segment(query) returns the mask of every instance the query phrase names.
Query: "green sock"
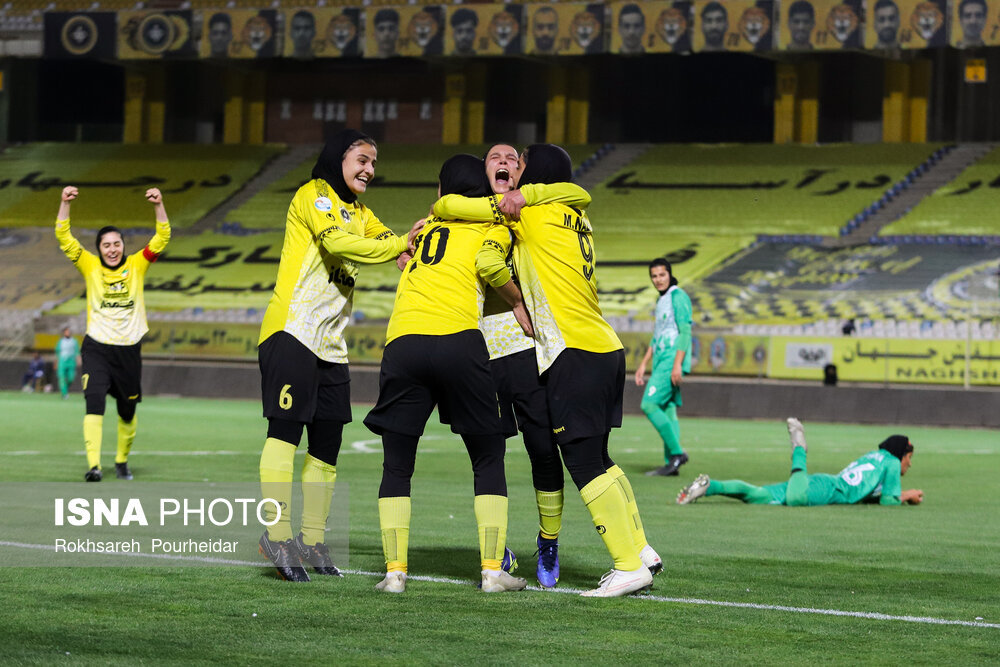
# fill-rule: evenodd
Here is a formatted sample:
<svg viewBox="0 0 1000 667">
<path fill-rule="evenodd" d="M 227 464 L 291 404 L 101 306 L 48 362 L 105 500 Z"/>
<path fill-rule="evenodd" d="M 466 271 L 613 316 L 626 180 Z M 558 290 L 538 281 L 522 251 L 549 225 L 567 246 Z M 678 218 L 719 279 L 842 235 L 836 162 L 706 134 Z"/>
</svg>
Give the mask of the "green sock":
<svg viewBox="0 0 1000 667">
<path fill-rule="evenodd" d="M 683 449 L 680 443 L 680 430 L 675 406 L 671 405 L 665 408 L 647 403 L 641 407 L 660 436 L 664 446 L 664 455 L 665 463 L 672 456 L 683 454 Z"/>
<path fill-rule="evenodd" d="M 741 480 L 727 480 L 723 481 L 711 480 L 706 490 L 706 496 L 721 495 L 737 499 L 750 504 L 760 504 L 769 503 L 772 499 L 771 494 L 764 488 L 747 483 Z"/>
</svg>

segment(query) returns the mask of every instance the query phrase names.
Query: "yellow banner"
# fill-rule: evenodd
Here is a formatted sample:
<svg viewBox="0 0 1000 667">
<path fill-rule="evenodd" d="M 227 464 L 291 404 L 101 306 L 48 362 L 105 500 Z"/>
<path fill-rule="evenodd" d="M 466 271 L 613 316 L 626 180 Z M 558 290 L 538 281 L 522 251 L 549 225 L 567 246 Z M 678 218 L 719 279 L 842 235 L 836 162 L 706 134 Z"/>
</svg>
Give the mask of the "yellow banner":
<svg viewBox="0 0 1000 667">
<path fill-rule="evenodd" d="M 978 47 L 986 45 L 991 46 L 1000 44 L 1000 3 L 996 0 L 953 0 L 952 5 L 952 17 L 951 44 L 958 48 L 967 48 Z"/>
<path fill-rule="evenodd" d="M 361 54 L 360 8 L 355 7 L 337 8 L 327 7 L 322 8 L 316 7 L 285 11 L 285 25 L 284 56 L 303 59 L 351 56 L 357 56 Z"/>
<path fill-rule="evenodd" d="M 692 337 L 691 373 L 700 375 L 767 376 L 769 340 L 767 336 L 746 336 L 695 332 Z M 623 332 L 618 334 L 626 352 L 626 369 L 631 373 L 635 371 L 646 353 L 651 337 L 650 332 Z"/>
<path fill-rule="evenodd" d="M 628 1 L 615 3 L 612 7 L 614 22 L 610 48 L 612 53 L 629 54 L 664 52 L 688 53 L 692 48 L 692 29 L 694 24 L 693 3 L 689 1 L 662 1 L 637 3 Z"/>
<path fill-rule="evenodd" d="M 793 51 L 828 50 L 846 48 L 861 48 L 863 36 L 863 21 L 864 13 L 862 0 L 795 0 L 781 4 L 781 24 L 778 33 L 780 50 Z"/>
<path fill-rule="evenodd" d="M 830 338 L 798 338 L 777 336 L 771 338 L 771 363 L 768 376 L 775 378 L 821 380 L 823 376 L 823 367 L 828 363 L 836 364 L 839 379 L 843 381 L 939 384 L 963 384 L 967 373 L 971 385 L 991 385 L 1000 383 L 1000 341 L 969 341 L 908 339 Z"/>
<path fill-rule="evenodd" d="M 554 3 L 526 5 L 525 17 L 526 35 L 524 42 L 525 52 L 537 55 L 575 55 L 605 52 L 605 17 L 606 5 L 599 3 L 582 3 L 560 2 Z"/>
<path fill-rule="evenodd" d="M 928 47 L 947 46 L 948 36 L 946 29 L 947 17 L 947 0 L 870 0 L 867 4 L 866 35 L 865 46 L 869 48 L 890 50 L 901 49 L 920 49 Z"/>
<path fill-rule="evenodd" d="M 693 49 L 697 52 L 743 51 L 748 52 L 770 51 L 773 47 L 774 21 L 774 3 L 770 0 L 727 0 L 723 3 L 716 0 L 698 0 L 694 3 L 695 27 L 693 34 Z"/>
<path fill-rule="evenodd" d="M 524 5 L 512 4 L 485 4 L 454 7 L 449 10 L 445 41 L 445 53 L 449 55 L 463 56 L 486 55 L 515 55 L 523 53 L 522 14 Z"/>
<path fill-rule="evenodd" d="M 366 11 L 366 44 L 364 54 L 366 58 L 383 58 L 395 56 L 418 56 L 441 55 L 444 51 L 445 10 L 443 6 L 417 6 L 402 5 L 390 7 L 383 7 L 375 11 L 370 8 Z"/>
<path fill-rule="evenodd" d="M 227 10 L 208 10 L 203 12 L 203 23 L 204 37 L 200 42 L 200 56 L 204 58 L 221 58 L 242 59 L 269 58 L 279 55 L 277 48 L 278 36 L 276 28 L 277 10 Z"/>
</svg>

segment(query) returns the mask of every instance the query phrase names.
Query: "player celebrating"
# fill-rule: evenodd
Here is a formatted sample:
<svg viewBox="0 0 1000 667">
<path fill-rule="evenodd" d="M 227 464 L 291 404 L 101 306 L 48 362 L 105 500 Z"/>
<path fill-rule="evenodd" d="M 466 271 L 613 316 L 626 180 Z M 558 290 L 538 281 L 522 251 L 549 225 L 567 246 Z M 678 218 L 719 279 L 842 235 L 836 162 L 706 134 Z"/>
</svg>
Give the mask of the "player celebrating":
<svg viewBox="0 0 1000 667">
<path fill-rule="evenodd" d="M 411 508 L 410 489 L 418 442 L 433 408 L 438 405 L 440 420 L 462 436 L 474 470 L 474 506 L 478 527 L 481 562 L 481 585 L 484 592 L 522 590 L 527 582 L 501 570 L 506 540 L 508 502 L 503 460 L 505 447 L 486 345 L 478 326 L 484 294 L 483 280 L 489 283 L 510 303 L 526 334 L 532 333 L 520 292 L 502 259 L 511 240 L 506 228 L 488 223 L 460 224 L 432 218 L 420 233 L 414 254 L 402 273 L 389 323 L 380 374 L 378 402 L 365 419 L 366 426 L 382 438 L 384 450 L 383 476 L 379 492 L 379 514 L 387 573 L 376 589 L 399 594 L 405 590 L 408 567 L 408 540 Z M 441 167 L 439 193 L 483 197 L 488 191 L 482 160 L 470 155 L 456 155 Z M 482 251 L 483 247 L 501 246 L 500 259 Z"/>
<path fill-rule="evenodd" d="M 591 224 L 583 210 L 556 203 L 536 205 L 532 184 L 570 183 L 572 163 L 564 150 L 551 144 L 530 145 L 520 157 L 519 189 L 498 198 L 477 199 L 443 198 L 433 207 L 436 215 L 446 210 L 468 220 L 492 219 L 509 226 L 515 235 L 514 262 L 525 291 L 524 296 L 535 332 L 537 365 L 544 378 L 550 421 L 564 460 L 614 561 L 614 568 L 602 578 L 599 587 L 583 594 L 596 597 L 620 596 L 652 586 L 652 572 L 662 569 L 662 561 L 646 541 L 631 485 L 607 452 L 610 429 L 621 425 L 625 369 L 624 349 L 613 330 L 602 317 L 597 298 L 594 249 Z"/>
<path fill-rule="evenodd" d="M 136 408 L 141 399 L 141 339 L 148 330 L 144 300 L 143 279 L 150 265 L 162 253 L 170 239 L 170 227 L 160 190 L 156 188 L 147 189 L 144 197 L 155 206 L 156 233 L 142 250 L 126 257 L 122 231 L 113 226 L 105 226 L 98 231 L 96 241 L 98 256 L 86 251 L 72 234 L 70 224 L 70 203 L 80 195 L 76 187 L 68 186 L 63 189 L 55 229 L 60 248 L 84 277 L 86 283 L 87 327 L 81 350 L 82 362 L 81 377 L 86 406 L 83 428 L 88 469 L 84 480 L 98 483 L 103 477 L 100 461 L 106 394 L 116 398 L 118 415 L 116 477 L 129 481 L 134 477 L 126 462 L 136 434 Z"/>
<path fill-rule="evenodd" d="M 331 560 L 323 538 L 335 481 L 343 425 L 351 421 L 349 373 L 346 347 L 342 335 L 350 315 L 358 264 L 392 261 L 407 249 L 406 239 L 398 237 L 356 198 L 366 190 L 373 176 L 378 152 L 374 140 L 358 131 L 344 129 L 327 143 L 312 170 L 312 180 L 300 187 L 290 204 L 275 288 L 263 320 L 258 349 L 262 381 L 263 411 L 269 425 L 259 467 L 263 495 L 280 502 L 281 514 L 260 539 L 260 552 L 274 563 L 282 579 L 310 581 L 301 561 L 305 560 L 319 574 L 341 575 Z M 290 516 L 294 456 L 304 428 L 308 430 L 308 450 L 302 470 L 303 505 L 301 531 L 293 541 Z"/>
<path fill-rule="evenodd" d="M 759 487 L 740 480 L 716 481 L 703 474 L 681 491 L 677 498 L 677 504 L 689 504 L 704 496 L 722 495 L 738 499 L 748 504 L 761 504 L 799 506 L 812 506 L 877 502 L 881 505 L 919 504 L 924 499 L 922 490 L 901 490 L 901 476 L 906 474 L 911 465 L 914 448 L 905 435 L 893 435 L 880 443 L 877 450 L 867 453 L 853 462 L 837 475 L 823 474 L 807 474 L 806 464 L 807 448 L 802 425 L 796 418 L 788 418 L 787 423 L 792 449 L 792 467 L 790 479 L 786 482 Z"/>
<path fill-rule="evenodd" d="M 679 467 L 688 461 L 688 457 L 681 447 L 677 410 L 681 404 L 681 385 L 683 374 L 690 372 L 692 312 L 691 300 L 679 286 L 670 264 L 665 258 L 657 258 L 649 264 L 650 279 L 660 295 L 656 305 L 653 338 L 635 374 L 635 384 L 642 387 L 646 382 L 644 369 L 652 356 L 653 362 L 652 373 L 642 399 L 641 408 L 657 430 L 663 442 L 665 465 L 645 474 L 657 476 L 673 476 L 678 474 Z"/>
</svg>

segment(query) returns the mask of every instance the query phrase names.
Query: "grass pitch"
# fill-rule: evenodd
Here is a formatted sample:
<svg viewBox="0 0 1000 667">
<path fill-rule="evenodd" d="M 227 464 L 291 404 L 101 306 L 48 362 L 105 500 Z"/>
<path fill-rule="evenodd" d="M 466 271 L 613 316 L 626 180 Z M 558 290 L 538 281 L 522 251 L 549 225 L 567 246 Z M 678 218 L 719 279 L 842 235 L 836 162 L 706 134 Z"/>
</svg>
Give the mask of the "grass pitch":
<svg viewBox="0 0 1000 667">
<path fill-rule="evenodd" d="M 903 487 L 923 488 L 927 501 L 920 507 L 849 506 L 817 508 L 751 507 L 720 497 L 682 508 L 672 503 L 678 489 L 698 473 L 759 483 L 778 482 L 788 474 L 788 440 L 782 423 L 682 419 L 682 433 L 692 460 L 677 478 L 650 478 L 641 474 L 660 463 L 661 447 L 646 420 L 630 416 L 612 438 L 612 454 L 633 482 L 648 536 L 667 564 L 649 597 L 590 601 L 571 594 L 538 591 L 488 596 L 475 589 L 478 567 L 470 467 L 461 442 L 433 421 L 421 446 L 414 481 L 409 586 L 402 597 L 374 592 L 382 566 L 376 499 L 381 462 L 378 445 L 360 422 L 365 410 L 359 406 L 346 432 L 337 478 L 350 486 L 350 575 L 297 586 L 276 580 L 265 567 L 2 568 L 1 660 L 6 663 L 258 663 L 264 660 L 359 664 L 466 663 L 752 663 L 995 664 L 1000 648 L 1000 554 L 1000 521 L 996 512 L 998 442 L 995 433 L 971 430 L 806 424 L 811 472 L 836 472 L 892 432 L 908 433 L 917 453 Z M 254 481 L 265 428 L 257 402 L 149 398 L 139 408 L 139 432 L 131 461 L 137 485 L 149 481 Z M 79 481 L 85 468 L 80 437 L 83 403 L 78 394 L 63 403 L 56 395 L 1 394 L 0 481 Z M 571 483 L 561 538 L 562 591 L 591 588 L 609 565 L 608 557 Z M 528 461 L 518 440 L 508 440 L 507 476 L 510 493 L 509 545 L 519 554 L 522 575 L 533 581 L 536 520 Z M 105 471 L 112 470 L 113 417 L 105 427 Z"/>
</svg>

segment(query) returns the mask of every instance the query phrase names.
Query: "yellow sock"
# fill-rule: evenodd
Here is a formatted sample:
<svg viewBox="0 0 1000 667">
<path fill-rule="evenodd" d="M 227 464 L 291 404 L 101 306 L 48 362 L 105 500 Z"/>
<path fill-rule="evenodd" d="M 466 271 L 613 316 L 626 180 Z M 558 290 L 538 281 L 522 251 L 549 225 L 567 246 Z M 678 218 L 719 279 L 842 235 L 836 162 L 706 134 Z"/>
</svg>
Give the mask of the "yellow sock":
<svg viewBox="0 0 1000 667">
<path fill-rule="evenodd" d="M 590 512 L 595 525 L 614 561 L 615 569 L 628 571 L 637 570 L 643 566 L 629 528 L 629 518 L 625 500 L 620 487 L 611 475 L 604 473 L 588 483 L 580 492 L 584 502 Z"/>
<path fill-rule="evenodd" d="M 561 522 L 564 500 L 564 494 L 562 489 L 553 492 L 541 491 L 536 489 L 535 494 L 539 517 L 540 536 L 545 539 L 556 539 L 561 529 Z"/>
<path fill-rule="evenodd" d="M 607 473 L 613 477 L 619 486 L 625 498 L 628 512 L 631 518 L 631 532 L 636 549 L 640 552 L 648 543 L 644 531 L 633 489 L 623 470 L 619 466 L 615 465 L 608 469 Z"/>
<path fill-rule="evenodd" d="M 117 452 L 115 460 L 116 463 L 123 463 L 127 462 L 128 456 L 135 438 L 137 426 L 137 415 L 134 415 L 131 422 L 125 422 L 119 416 L 118 420 L 117 441 Z"/>
<path fill-rule="evenodd" d="M 281 511 L 277 523 L 268 527 L 269 538 L 274 541 L 284 541 L 292 538 L 290 517 L 294 460 L 296 445 L 274 438 L 267 438 L 262 453 L 259 466 L 262 493 L 264 498 L 271 498 L 279 503 Z M 266 510 L 266 519 L 269 523 L 274 520 L 275 512 Z M 272 505 L 267 503 L 266 508 Z"/>
<path fill-rule="evenodd" d="M 506 544 L 508 500 L 507 496 L 489 495 L 475 495 L 474 500 L 474 508 L 477 522 L 481 557 L 482 570 L 500 570 Z"/>
<path fill-rule="evenodd" d="M 301 530 L 305 544 L 310 545 L 325 542 L 325 530 L 336 478 L 336 467 L 307 454 L 303 466 L 301 479 L 303 502 Z"/>
<path fill-rule="evenodd" d="M 409 496 L 397 497 L 379 498 L 379 515 L 382 540 L 387 572 L 407 572 L 408 541 L 411 511 L 411 500 Z"/>
<path fill-rule="evenodd" d="M 103 415 L 90 414 L 86 414 L 83 421 L 83 431 L 88 469 L 95 467 L 100 468 L 100 462 L 102 442 Z"/>
</svg>

